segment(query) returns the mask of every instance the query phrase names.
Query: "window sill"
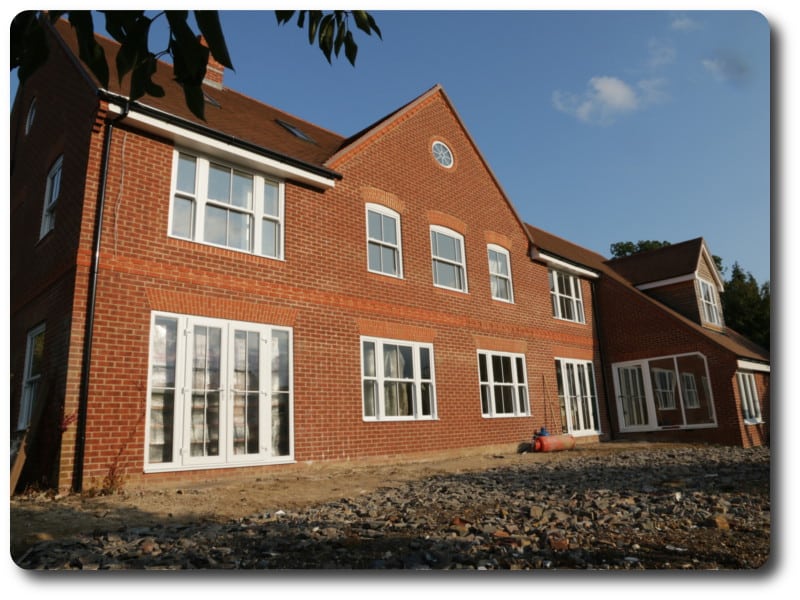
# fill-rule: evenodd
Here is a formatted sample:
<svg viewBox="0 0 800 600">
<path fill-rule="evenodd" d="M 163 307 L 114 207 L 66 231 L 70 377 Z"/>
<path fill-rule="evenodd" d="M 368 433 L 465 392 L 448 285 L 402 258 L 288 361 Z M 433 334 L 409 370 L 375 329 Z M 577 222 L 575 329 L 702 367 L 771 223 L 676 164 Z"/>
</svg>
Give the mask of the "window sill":
<svg viewBox="0 0 800 600">
<path fill-rule="evenodd" d="M 745 419 L 744 421 L 745 425 L 759 425 L 764 424 L 764 421 L 761 419 L 756 420 L 754 419 Z"/>
</svg>

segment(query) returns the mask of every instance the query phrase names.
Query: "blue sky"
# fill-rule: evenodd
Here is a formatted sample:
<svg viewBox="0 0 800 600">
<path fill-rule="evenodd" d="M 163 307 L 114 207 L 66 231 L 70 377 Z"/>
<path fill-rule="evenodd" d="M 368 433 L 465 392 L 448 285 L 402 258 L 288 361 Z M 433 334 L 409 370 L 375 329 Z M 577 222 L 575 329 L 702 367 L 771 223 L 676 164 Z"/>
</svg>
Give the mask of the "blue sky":
<svg viewBox="0 0 800 600">
<path fill-rule="evenodd" d="M 442 85 L 494 173 L 524 220 L 607 256 L 613 241 L 656 239 L 674 243 L 701 236 L 729 268 L 736 261 L 760 282 L 770 279 L 770 23 L 758 12 L 616 11 L 520 11 L 493 12 L 483 11 L 373 11 L 384 39 L 357 34 L 359 52 L 355 69 L 342 56 L 330 65 L 294 23 L 278 28 L 272 12 L 227 11 L 221 15 L 236 72 L 226 72 L 225 85 L 343 135 L 351 135 L 438 84 Z"/>
<path fill-rule="evenodd" d="M 604 12 L 452 12 L 373 11 L 384 38 L 358 36 L 359 52 L 355 69 L 342 57 L 331 65 L 294 25 L 275 27 L 273 13 L 224 13 L 222 18 L 236 72 L 226 74 L 226 85 L 343 135 L 353 134 L 440 82 L 474 140 L 524 220 L 607 256 L 611 242 L 654 238 L 675 243 L 701 235 L 728 267 L 736 261 L 760 282 L 770 279 L 770 24 L 757 12 L 608 11 Z"/>
</svg>

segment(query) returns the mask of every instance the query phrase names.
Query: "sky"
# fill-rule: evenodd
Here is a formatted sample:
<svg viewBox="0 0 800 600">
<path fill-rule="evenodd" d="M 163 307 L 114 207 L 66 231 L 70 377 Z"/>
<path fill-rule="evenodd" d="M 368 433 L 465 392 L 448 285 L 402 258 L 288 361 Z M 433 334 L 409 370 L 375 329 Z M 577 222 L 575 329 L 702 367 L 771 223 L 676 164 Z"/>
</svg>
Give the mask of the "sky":
<svg viewBox="0 0 800 600">
<path fill-rule="evenodd" d="M 359 49 L 355 68 L 342 55 L 330 64 L 294 22 L 278 28 L 273 12 L 223 11 L 221 18 L 235 71 L 226 73 L 224 85 L 345 136 L 355 133 L 440 83 L 512 203 L 525 221 L 609 257 L 613 242 L 647 240 L 679 242 L 701 236 L 729 270 L 735 261 L 761 283 L 770 279 L 770 23 L 762 13 L 747 11 L 455 11 L 371 10 L 382 32 L 382 39 L 355 31 Z M 159 29 L 150 48 L 158 48 Z"/>
<path fill-rule="evenodd" d="M 656 239 L 674 243 L 702 236 L 727 267 L 737 262 L 761 283 L 770 278 L 770 23 L 758 12 L 692 12 L 670 11 L 611 11 L 548 12 L 540 11 L 372 11 L 383 37 L 358 35 L 359 51 L 354 69 L 342 56 L 330 65 L 294 23 L 278 28 L 272 13 L 232 12 L 221 15 L 236 72 L 226 73 L 225 83 L 232 88 L 343 135 L 351 135 L 440 83 L 511 201 L 525 221 L 609 257 L 612 242 Z"/>
</svg>

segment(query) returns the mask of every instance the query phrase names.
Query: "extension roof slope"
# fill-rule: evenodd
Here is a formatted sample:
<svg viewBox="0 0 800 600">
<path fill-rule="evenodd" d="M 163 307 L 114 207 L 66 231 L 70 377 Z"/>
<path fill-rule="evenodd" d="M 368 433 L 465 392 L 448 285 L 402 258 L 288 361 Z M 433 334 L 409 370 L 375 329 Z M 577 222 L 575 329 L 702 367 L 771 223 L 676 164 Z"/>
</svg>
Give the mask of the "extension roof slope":
<svg viewBox="0 0 800 600">
<path fill-rule="evenodd" d="M 638 289 L 635 282 L 627 278 L 616 266 L 618 260 L 607 260 L 601 255 L 531 225 L 526 225 L 537 247 L 547 253 L 556 256 L 568 262 L 594 270 L 626 286 L 631 292 L 667 313 L 683 324 L 734 354 L 738 357 L 755 361 L 769 363 L 769 352 L 729 327 L 722 332 L 706 328 L 670 308 Z M 702 237 L 653 251 L 640 253 L 645 258 L 654 254 L 657 269 L 661 269 L 660 274 L 671 272 L 669 266 L 665 264 L 670 257 L 670 253 L 660 253 L 661 250 L 678 247 L 675 257 L 680 263 L 672 269 L 677 275 L 669 275 L 660 279 L 688 273 L 694 273 L 703 242 Z M 636 269 L 630 269 L 634 276 L 645 271 L 643 266 L 637 264 Z M 691 268 L 684 270 L 691 262 Z M 694 256 L 690 261 L 686 256 Z"/>
<path fill-rule="evenodd" d="M 629 256 L 608 260 L 607 264 L 634 285 L 639 285 L 656 281 L 661 281 L 694 273 L 697 269 L 704 244 L 703 238 L 697 238 L 687 241 L 652 250 L 640 252 Z"/>
<path fill-rule="evenodd" d="M 307 163 L 323 169 L 326 160 L 337 151 L 344 141 L 344 137 L 227 88 L 204 85 L 204 93 L 216 103 L 206 102 L 205 121 L 194 116 L 186 105 L 182 88 L 173 78 L 171 65 L 160 60 L 153 80 L 165 90 L 165 95 L 160 98 L 144 96 L 135 102 L 140 105 L 148 106 L 191 123 L 224 133 L 240 140 Z M 98 34 L 94 37 L 104 49 L 110 72 L 108 88 L 101 88 L 100 83 L 79 58 L 76 35 L 67 21 L 61 19 L 54 26 L 59 36 L 87 77 L 96 87 L 118 95 L 127 97 L 130 87 L 130 72 L 120 83 L 116 66 L 115 56 L 120 46 L 117 42 Z M 296 136 L 279 124 L 279 119 L 301 129 L 313 142 L 306 141 Z"/>
</svg>

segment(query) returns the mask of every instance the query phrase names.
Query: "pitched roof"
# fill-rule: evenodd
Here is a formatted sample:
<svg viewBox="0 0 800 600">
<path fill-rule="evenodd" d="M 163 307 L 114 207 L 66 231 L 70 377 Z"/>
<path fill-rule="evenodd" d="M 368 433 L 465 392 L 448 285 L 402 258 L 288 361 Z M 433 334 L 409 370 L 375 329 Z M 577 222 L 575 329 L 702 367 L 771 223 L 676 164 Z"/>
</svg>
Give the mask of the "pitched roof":
<svg viewBox="0 0 800 600">
<path fill-rule="evenodd" d="M 159 60 L 153 81 L 165 89 L 165 95 L 160 98 L 149 96 L 141 97 L 136 103 L 176 117 L 186 122 L 220 132 L 238 140 L 317 167 L 323 167 L 327 159 L 338 150 L 344 141 L 344 137 L 228 88 L 209 85 L 202 86 L 207 98 L 204 121 L 193 115 L 186 105 L 182 88 L 173 78 L 171 65 Z M 120 82 L 115 59 L 120 44 L 101 35 L 96 35 L 97 42 L 103 47 L 110 71 L 108 88 L 101 88 L 100 83 L 79 58 L 76 35 L 67 21 L 62 19 L 55 24 L 56 32 L 77 63 L 95 87 L 126 98 L 130 87 L 130 72 Z M 297 128 L 314 141 L 301 139 L 280 123 L 281 121 Z"/>
<path fill-rule="evenodd" d="M 607 265 L 623 276 L 634 285 L 666 280 L 685 275 L 694 274 L 697 269 L 704 245 L 703 238 L 697 238 L 687 241 L 652 250 L 641 252 L 625 257 L 608 260 Z"/>
<path fill-rule="evenodd" d="M 628 271 L 625 267 L 617 268 L 617 263 L 626 259 L 607 260 L 601 255 L 531 225 L 527 226 L 535 245 L 543 251 L 576 265 L 586 267 L 621 283 L 633 293 L 671 316 L 684 325 L 739 357 L 761 362 L 769 362 L 769 352 L 727 326 L 722 332 L 706 328 L 684 316 L 636 288 L 637 283 L 626 276 L 627 271 L 636 276 L 646 272 L 646 268 L 638 263 Z M 665 279 L 681 274 L 694 273 L 704 243 L 701 237 L 657 250 L 641 253 L 637 256 L 650 257 L 654 260 L 660 276 L 657 280 Z M 668 262 L 673 256 L 679 264 L 674 267 L 669 267 Z M 677 247 L 677 252 L 660 252 Z"/>
</svg>

